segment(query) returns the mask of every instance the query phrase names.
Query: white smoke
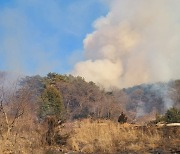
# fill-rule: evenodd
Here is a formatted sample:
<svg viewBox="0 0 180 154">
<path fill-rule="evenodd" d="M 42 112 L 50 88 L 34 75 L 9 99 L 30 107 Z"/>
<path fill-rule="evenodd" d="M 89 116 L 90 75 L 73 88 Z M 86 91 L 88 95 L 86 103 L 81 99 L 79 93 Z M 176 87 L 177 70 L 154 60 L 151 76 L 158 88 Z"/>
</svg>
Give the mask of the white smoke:
<svg viewBox="0 0 180 154">
<path fill-rule="evenodd" d="M 174 103 L 174 102 L 171 97 L 172 93 L 175 92 L 175 88 L 174 90 L 171 84 L 170 86 L 170 83 L 166 84 L 163 83 L 159 84 L 161 83 L 157 84 L 159 83 L 155 84 L 150 88 L 150 91 L 154 92 L 157 96 L 161 97 L 164 105 L 164 111 L 168 110 L 168 109 L 173 107 Z"/>
<path fill-rule="evenodd" d="M 84 41 L 84 50 L 85 60 L 76 64 L 74 69 L 73 74 L 83 76 L 87 81 L 91 80 L 102 85 L 107 89 L 113 86 L 118 88 L 127 87 L 146 82 L 165 81 L 180 77 L 180 70 L 178 66 L 180 55 L 180 4 L 179 0 L 125 0 L 111 0 L 109 2 L 110 10 L 107 16 L 98 18 L 94 24 L 94 33 L 88 34 Z"/>
</svg>

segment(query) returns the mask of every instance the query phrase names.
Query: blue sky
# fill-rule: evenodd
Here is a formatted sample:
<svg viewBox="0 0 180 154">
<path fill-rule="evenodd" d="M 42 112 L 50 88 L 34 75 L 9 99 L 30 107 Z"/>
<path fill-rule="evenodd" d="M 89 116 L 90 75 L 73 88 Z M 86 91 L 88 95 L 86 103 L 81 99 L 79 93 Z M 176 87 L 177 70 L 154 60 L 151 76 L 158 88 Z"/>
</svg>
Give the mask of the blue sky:
<svg viewBox="0 0 180 154">
<path fill-rule="evenodd" d="M 83 40 L 87 34 L 93 31 L 92 23 L 98 18 L 107 14 L 108 10 L 107 6 L 100 0 L 0 0 L 0 70 L 20 72 L 27 74 L 45 74 L 51 71 L 61 73 L 66 73 L 70 72 L 74 64 L 78 61 L 83 59 Z"/>
</svg>

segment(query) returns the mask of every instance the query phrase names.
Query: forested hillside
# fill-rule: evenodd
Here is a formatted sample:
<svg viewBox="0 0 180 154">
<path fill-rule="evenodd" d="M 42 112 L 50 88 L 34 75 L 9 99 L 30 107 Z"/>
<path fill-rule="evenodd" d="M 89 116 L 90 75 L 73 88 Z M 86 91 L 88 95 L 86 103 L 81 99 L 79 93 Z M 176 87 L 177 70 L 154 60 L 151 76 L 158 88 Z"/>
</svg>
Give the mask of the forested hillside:
<svg viewBox="0 0 180 154">
<path fill-rule="evenodd" d="M 58 92 L 62 100 L 61 99 L 62 106 L 63 104 L 64 119 L 69 120 L 79 119 L 88 117 L 95 118 L 101 118 L 117 120 L 119 115 L 123 110 L 128 116 L 130 121 L 134 120 L 141 117 L 158 113 L 160 114 L 164 114 L 166 110 L 172 107 L 180 107 L 180 80 L 172 81 L 166 83 L 162 83 L 144 84 L 128 88 L 118 89 L 112 88 L 112 90 L 106 91 L 105 89 L 98 87 L 95 83 L 91 82 L 87 82 L 81 77 L 75 77 L 71 75 L 62 75 L 54 73 L 49 73 L 46 77 L 36 76 L 27 76 L 19 79 L 18 83 L 18 90 L 22 89 L 26 89 L 31 96 L 30 101 L 30 106 L 36 109 L 37 116 L 39 116 L 40 109 L 43 104 L 43 96 L 44 91 L 48 89 L 48 87 L 54 87 L 50 89 Z M 5 73 L 1 72 L 1 86 L 8 75 Z M 49 106 L 53 106 L 53 104 L 49 104 Z"/>
<path fill-rule="evenodd" d="M 68 76 L 64 75 L 59 75 L 54 73 L 50 73 L 45 77 L 36 76 L 30 77 L 26 77 L 21 81 L 21 85 L 26 86 L 33 94 L 36 99 L 42 98 L 41 97 L 41 95 L 44 89 L 46 89 L 46 86 L 50 86 L 56 88 L 61 96 L 62 96 L 63 102 L 66 112 L 66 119 L 72 120 L 75 119 L 91 117 L 94 118 L 117 118 L 118 116 L 121 112 L 123 110 L 120 101 L 122 100 L 116 100 L 114 96 L 104 90 L 101 89 L 92 82 L 87 82 L 81 77 L 74 77 L 71 75 Z M 37 105 L 39 105 L 38 102 Z"/>
</svg>

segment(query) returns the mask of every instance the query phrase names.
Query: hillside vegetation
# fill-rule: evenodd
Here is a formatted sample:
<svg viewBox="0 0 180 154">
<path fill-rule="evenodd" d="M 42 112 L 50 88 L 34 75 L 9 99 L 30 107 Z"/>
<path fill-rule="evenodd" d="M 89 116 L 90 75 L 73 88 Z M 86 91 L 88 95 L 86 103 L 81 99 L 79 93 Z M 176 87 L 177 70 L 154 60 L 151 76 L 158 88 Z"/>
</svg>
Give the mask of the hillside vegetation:
<svg viewBox="0 0 180 154">
<path fill-rule="evenodd" d="M 120 113 L 123 111 L 129 116 L 129 120 L 136 120 L 143 117 L 147 115 L 155 116 L 156 113 L 163 114 L 171 107 L 180 108 L 180 81 L 178 80 L 165 83 L 143 84 L 141 85 L 119 90 L 119 89 L 112 88 L 112 90 L 108 91 L 98 87 L 95 83 L 91 82 L 87 82 L 81 77 L 75 77 L 71 75 L 61 75 L 54 73 L 50 73 L 45 77 L 35 76 L 31 77 L 27 77 L 23 79 L 23 85 L 28 85 L 31 91 L 35 91 L 35 95 L 41 95 L 43 90 L 46 85 L 50 85 L 56 88 L 59 92 L 62 97 L 63 101 L 66 111 L 66 118 L 73 120 L 73 119 L 86 118 L 90 116 L 93 118 L 104 118 L 117 120 Z"/>
<path fill-rule="evenodd" d="M 62 75 L 54 73 L 49 73 L 46 77 L 36 76 L 28 76 L 21 78 L 15 82 L 9 82 L 12 78 L 8 73 L 0 72 L 0 153 L 46 153 L 50 152 L 54 153 L 62 151 L 66 152 L 70 151 L 85 152 L 101 152 L 110 153 L 127 151 L 132 152 L 156 151 L 158 148 L 166 150 L 173 150 L 177 151 L 180 143 L 179 132 L 179 128 L 168 128 L 160 129 L 156 126 L 146 127 L 144 128 L 134 124 L 151 124 L 161 122 L 179 122 L 180 94 L 180 80 L 163 83 L 145 84 L 124 89 L 118 89 L 112 88 L 109 92 L 92 82 L 87 82 L 81 77 L 75 77 L 71 75 Z M 128 124 L 122 124 L 118 123 L 119 116 L 123 111 L 126 116 Z M 172 143 L 168 145 L 165 144 L 169 136 L 172 140 Z"/>
</svg>

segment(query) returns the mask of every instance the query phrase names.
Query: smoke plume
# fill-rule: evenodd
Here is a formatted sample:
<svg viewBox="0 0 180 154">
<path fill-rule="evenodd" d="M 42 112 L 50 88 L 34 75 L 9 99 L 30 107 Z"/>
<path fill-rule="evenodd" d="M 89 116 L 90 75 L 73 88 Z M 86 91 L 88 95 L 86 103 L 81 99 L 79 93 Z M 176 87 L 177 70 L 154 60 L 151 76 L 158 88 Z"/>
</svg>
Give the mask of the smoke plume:
<svg viewBox="0 0 180 154">
<path fill-rule="evenodd" d="M 127 87 L 147 82 L 166 81 L 170 79 L 180 78 L 180 71 L 178 68 L 178 63 L 180 56 L 180 5 L 179 0 L 125 0 L 127 1 L 119 0 L 108 1 L 110 9 L 109 13 L 105 17 L 101 17 L 94 22 L 94 32 L 88 34 L 84 40 L 84 50 L 85 60 L 77 63 L 73 71 L 73 74 L 83 76 L 88 81 L 93 81 L 103 86 L 107 89 L 114 87 L 120 88 Z"/>
</svg>

